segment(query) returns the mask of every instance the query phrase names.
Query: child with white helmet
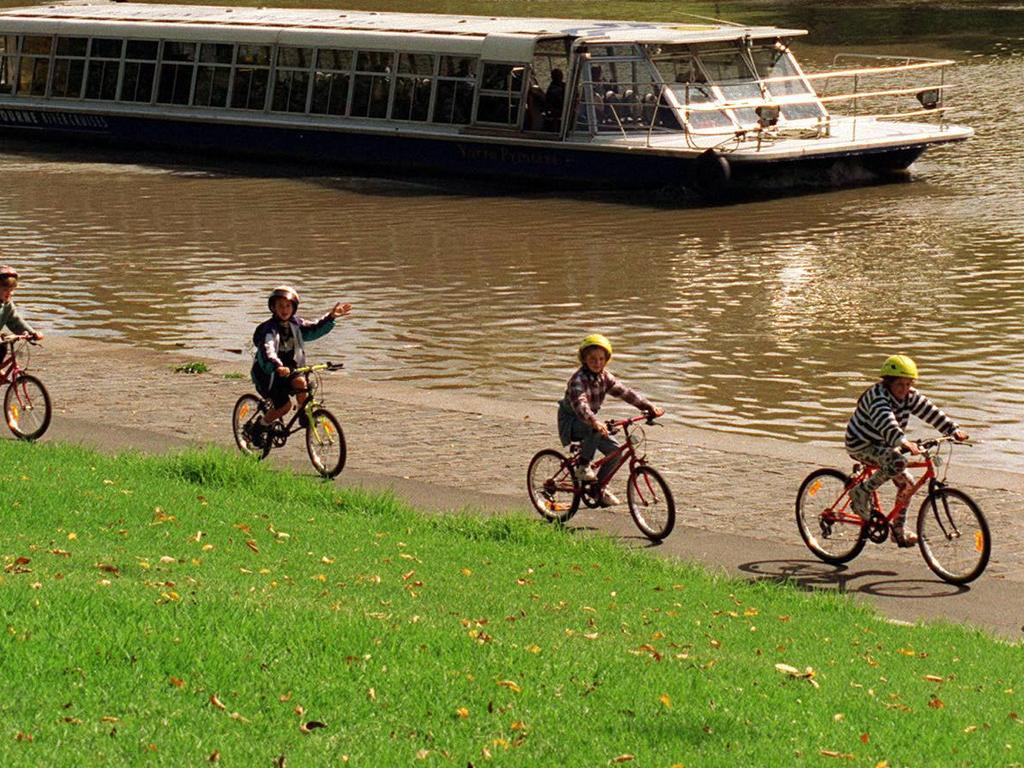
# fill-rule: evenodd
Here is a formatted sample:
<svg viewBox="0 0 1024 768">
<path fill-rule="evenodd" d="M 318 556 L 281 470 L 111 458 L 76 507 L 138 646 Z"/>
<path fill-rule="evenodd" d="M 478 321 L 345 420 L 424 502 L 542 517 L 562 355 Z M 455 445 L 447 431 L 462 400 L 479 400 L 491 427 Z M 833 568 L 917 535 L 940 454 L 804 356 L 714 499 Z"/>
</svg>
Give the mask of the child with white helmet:
<svg viewBox="0 0 1024 768">
<path fill-rule="evenodd" d="M 559 403 L 558 418 L 559 437 L 564 446 L 577 441 L 581 443 L 580 466 L 576 468 L 577 478 L 585 483 L 599 479 L 590 466 L 597 449 L 606 455 L 619 448 L 619 443 L 609 435 L 607 425 L 596 416 L 607 394 L 614 395 L 655 417 L 665 412 L 622 383 L 605 368 L 612 354 L 612 343 L 602 334 L 590 334 L 583 339 L 577 350 L 581 365 L 569 380 L 564 397 Z M 602 506 L 610 507 L 621 503 L 607 488 L 601 499 Z M 606 465 L 601 472 L 610 471 L 611 467 Z"/>
<path fill-rule="evenodd" d="M 895 542 L 903 548 L 917 544 L 917 536 L 905 531 L 906 507 L 914 480 L 907 471 L 907 462 L 901 450 L 917 456 L 920 452 L 918 445 L 906 438 L 905 431 L 910 415 L 914 414 L 943 434 L 961 441 L 968 439 L 968 435 L 925 396 L 912 387 L 919 375 L 915 361 L 904 355 L 892 355 L 881 366 L 881 380 L 862 393 L 846 429 L 845 444 L 847 452 L 857 461 L 878 466 L 879 470 L 850 491 L 851 507 L 864 519 L 870 518 L 872 494 L 890 478 L 898 489 L 897 500 L 904 510 L 893 526 Z"/>
<path fill-rule="evenodd" d="M 12 299 L 13 293 L 18 285 L 18 273 L 12 266 L 0 265 L 0 330 L 6 327 L 16 334 L 29 334 L 38 340 L 43 338 L 42 334 L 35 331 L 27 324 L 18 311 Z"/>
<path fill-rule="evenodd" d="M 291 286 L 283 285 L 273 289 L 268 298 L 268 307 L 272 314 L 270 318 L 260 323 L 254 331 L 253 340 L 256 352 L 250 376 L 260 395 L 271 400 L 273 407 L 262 416 L 262 426 L 266 427 L 289 412 L 291 408 L 291 397 L 295 395 L 298 408 L 303 408 L 307 397 L 308 383 L 305 376 L 292 376 L 292 370 L 306 364 L 304 342 L 315 340 L 329 333 L 334 327 L 336 318 L 346 315 L 351 311 L 351 304 L 337 303 L 318 320 L 313 322 L 298 318 L 299 296 Z M 262 440 L 263 435 L 252 435 L 256 445 Z"/>
</svg>

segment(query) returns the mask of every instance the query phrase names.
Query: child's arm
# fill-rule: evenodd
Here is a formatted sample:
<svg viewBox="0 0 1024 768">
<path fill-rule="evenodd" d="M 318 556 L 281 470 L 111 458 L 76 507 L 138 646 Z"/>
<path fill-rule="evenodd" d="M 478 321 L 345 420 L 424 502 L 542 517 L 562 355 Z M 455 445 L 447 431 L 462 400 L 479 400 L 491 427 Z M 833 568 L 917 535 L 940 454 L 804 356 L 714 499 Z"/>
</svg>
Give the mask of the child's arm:
<svg viewBox="0 0 1024 768">
<path fill-rule="evenodd" d="M 13 302 L 8 303 L 8 315 L 5 322 L 8 328 L 16 334 L 27 334 L 38 339 L 43 339 L 42 334 L 37 333 L 21 316 Z"/>
<path fill-rule="evenodd" d="M 953 437 L 958 440 L 967 440 L 967 434 L 961 430 L 957 424 L 940 409 L 926 396 L 918 392 L 912 392 L 910 396 L 913 400 L 910 404 L 910 411 L 944 435 Z"/>
<path fill-rule="evenodd" d="M 351 310 L 351 305 L 347 303 L 338 302 L 325 315 L 315 322 L 309 322 L 303 321 L 300 325 L 300 331 L 304 341 L 310 341 L 318 339 L 333 330 L 336 318 L 343 316 L 348 315 Z"/>
<path fill-rule="evenodd" d="M 612 383 L 608 393 L 619 397 L 639 410 L 657 416 L 663 415 L 664 411 L 658 408 L 640 394 L 622 384 L 618 379 L 608 374 Z"/>
</svg>

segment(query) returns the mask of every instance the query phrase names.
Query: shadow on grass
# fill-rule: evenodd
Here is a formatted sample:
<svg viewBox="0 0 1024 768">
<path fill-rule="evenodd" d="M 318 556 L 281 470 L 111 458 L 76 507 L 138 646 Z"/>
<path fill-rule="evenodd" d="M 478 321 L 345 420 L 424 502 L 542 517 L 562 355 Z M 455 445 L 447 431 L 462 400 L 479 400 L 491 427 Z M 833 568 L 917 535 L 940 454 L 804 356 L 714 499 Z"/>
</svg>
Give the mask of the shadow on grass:
<svg viewBox="0 0 1024 768">
<path fill-rule="evenodd" d="M 897 579 L 897 571 L 867 568 L 852 569 L 849 565 L 831 565 L 817 561 L 807 560 L 779 559 L 746 562 L 738 565 L 738 569 L 760 580 L 769 580 L 793 585 L 805 590 L 834 589 L 840 592 L 853 594 L 857 593 L 882 597 L 913 599 L 931 599 L 944 598 L 968 592 L 970 587 L 953 585 L 937 580 Z"/>
</svg>

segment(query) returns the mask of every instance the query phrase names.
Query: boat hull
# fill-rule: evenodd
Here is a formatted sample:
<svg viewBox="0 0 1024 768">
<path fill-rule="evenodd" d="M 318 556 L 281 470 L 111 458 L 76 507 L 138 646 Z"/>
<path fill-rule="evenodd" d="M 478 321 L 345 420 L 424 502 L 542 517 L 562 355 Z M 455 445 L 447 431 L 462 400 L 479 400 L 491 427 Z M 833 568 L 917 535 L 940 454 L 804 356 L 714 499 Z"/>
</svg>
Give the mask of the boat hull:
<svg viewBox="0 0 1024 768">
<path fill-rule="evenodd" d="M 658 151 L 507 137 L 400 133 L 395 130 L 355 131 L 329 127 L 277 125 L 237 121 L 209 121 L 159 116 L 88 113 L 1 104 L 0 111 L 1 131 L 63 144 L 84 142 L 119 147 L 141 147 L 217 156 L 266 157 L 301 163 L 303 174 L 312 169 L 336 171 L 353 170 L 386 176 L 429 175 L 495 180 L 545 188 L 630 189 L 685 189 L 712 196 L 759 185 L 780 188 L 810 183 L 843 185 L 864 176 L 890 173 L 907 168 L 926 148 L 926 144 L 840 151 L 832 154 L 786 158 L 759 158 L 750 154 L 711 161 L 709 153 Z"/>
</svg>

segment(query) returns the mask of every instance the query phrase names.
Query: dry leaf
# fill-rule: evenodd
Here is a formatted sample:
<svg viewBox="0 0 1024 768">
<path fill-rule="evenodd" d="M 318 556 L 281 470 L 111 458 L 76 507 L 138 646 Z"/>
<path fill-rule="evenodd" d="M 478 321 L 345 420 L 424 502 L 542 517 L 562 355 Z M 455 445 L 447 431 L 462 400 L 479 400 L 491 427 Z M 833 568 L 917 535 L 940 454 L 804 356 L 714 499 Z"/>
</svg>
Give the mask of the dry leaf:
<svg viewBox="0 0 1024 768">
<path fill-rule="evenodd" d="M 226 710 L 226 707 L 217 696 L 216 694 L 211 694 L 209 701 L 216 708 L 220 710 Z"/>
<path fill-rule="evenodd" d="M 513 681 L 509 680 L 501 680 L 497 682 L 497 686 L 508 688 L 514 692 L 518 693 L 522 691 L 519 685 Z"/>
<path fill-rule="evenodd" d="M 252 539 L 248 539 L 246 542 L 247 547 L 251 549 L 253 552 L 258 554 L 260 551 L 256 541 Z"/>
<path fill-rule="evenodd" d="M 169 676 L 169 683 L 173 686 L 177 688 L 182 688 L 185 684 L 184 680 L 174 676 Z"/>
<path fill-rule="evenodd" d="M 457 716 L 461 719 L 465 719 L 469 717 L 469 710 L 465 707 L 461 707 L 456 710 Z"/>
<path fill-rule="evenodd" d="M 822 749 L 818 751 L 820 755 L 827 757 L 850 760 L 856 759 L 854 755 L 849 753 L 844 753 L 836 751 Z"/>
<path fill-rule="evenodd" d="M 314 730 L 322 728 L 326 728 L 326 724 L 319 721 L 312 720 L 302 724 L 301 723 L 299 728 L 302 733 L 308 733 Z"/>
<path fill-rule="evenodd" d="M 659 698 L 660 703 L 666 708 L 671 708 L 672 704 L 670 696 L 666 693 L 663 693 Z"/>
<path fill-rule="evenodd" d="M 935 682 L 940 683 L 944 682 L 944 678 L 934 675 L 929 674 L 923 676 L 923 679 L 930 682 Z"/>
<path fill-rule="evenodd" d="M 219 762 L 220 758 L 220 754 L 219 750 L 215 750 L 208 756 L 208 762 L 214 763 Z"/>
<path fill-rule="evenodd" d="M 635 756 L 631 754 L 622 754 L 610 760 L 610 763 L 615 764 L 624 763 L 632 761 L 635 759 Z"/>
</svg>

